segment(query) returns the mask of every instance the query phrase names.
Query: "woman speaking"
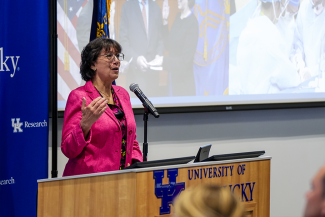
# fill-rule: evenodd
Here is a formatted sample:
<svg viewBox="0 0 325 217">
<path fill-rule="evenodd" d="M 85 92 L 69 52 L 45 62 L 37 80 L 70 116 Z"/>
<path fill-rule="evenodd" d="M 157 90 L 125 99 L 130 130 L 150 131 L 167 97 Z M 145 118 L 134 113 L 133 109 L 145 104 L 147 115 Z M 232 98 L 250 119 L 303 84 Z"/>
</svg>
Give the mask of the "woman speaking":
<svg viewBox="0 0 325 217">
<path fill-rule="evenodd" d="M 105 38 L 97 38 L 89 43 L 83 50 L 81 54 L 81 59 L 80 70 L 82 78 L 86 81 L 86 84 L 72 91 L 69 96 L 67 102 L 64 117 L 61 148 L 64 154 L 69 160 L 64 171 L 63 176 L 67 176 L 101 172 L 123 169 L 131 164 L 142 160 L 142 155 L 136 137 L 136 125 L 129 95 L 125 89 L 111 83 L 118 78 L 120 63 L 124 58 L 120 44 L 113 40 Z"/>
</svg>

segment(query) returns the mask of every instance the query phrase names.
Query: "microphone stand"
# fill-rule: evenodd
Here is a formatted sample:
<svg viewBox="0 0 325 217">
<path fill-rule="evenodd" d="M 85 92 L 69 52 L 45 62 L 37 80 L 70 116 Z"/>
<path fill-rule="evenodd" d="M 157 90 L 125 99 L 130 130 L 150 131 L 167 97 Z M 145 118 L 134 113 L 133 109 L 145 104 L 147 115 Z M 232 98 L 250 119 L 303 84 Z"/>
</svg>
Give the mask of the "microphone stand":
<svg viewBox="0 0 325 217">
<path fill-rule="evenodd" d="M 144 113 L 143 117 L 144 125 L 144 136 L 143 151 L 143 162 L 146 162 L 147 160 L 148 147 L 147 138 L 147 128 L 148 114 L 149 114 L 148 110 L 144 107 Z"/>
</svg>

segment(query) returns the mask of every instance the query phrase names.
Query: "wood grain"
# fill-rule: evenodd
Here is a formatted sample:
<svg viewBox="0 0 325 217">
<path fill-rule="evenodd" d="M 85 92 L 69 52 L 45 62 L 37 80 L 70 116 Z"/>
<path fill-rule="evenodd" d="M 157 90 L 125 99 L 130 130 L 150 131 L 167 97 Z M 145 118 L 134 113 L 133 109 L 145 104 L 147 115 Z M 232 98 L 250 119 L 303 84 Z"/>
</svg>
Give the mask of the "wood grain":
<svg viewBox="0 0 325 217">
<path fill-rule="evenodd" d="M 153 177 L 153 171 L 137 172 L 115 174 L 74 179 L 46 182 L 39 183 L 38 195 L 38 216 L 41 217 L 88 217 L 92 216 L 101 217 L 156 217 L 160 215 L 161 199 L 156 197 L 155 192 L 155 180 Z M 270 209 L 270 160 L 263 160 L 240 163 L 218 164 L 201 167 L 203 166 L 194 167 L 194 164 L 187 168 L 179 168 L 176 183 L 185 182 L 185 191 L 196 185 L 207 184 L 217 184 L 226 187 L 233 191 L 239 198 L 244 199 L 245 208 L 247 217 L 256 217 L 258 216 L 269 217 Z M 224 171 L 224 176 L 214 177 L 208 172 L 197 177 L 193 176 L 191 180 L 189 178 L 189 170 L 209 171 L 209 168 L 233 166 L 232 176 L 229 169 L 227 175 Z M 237 168 L 245 163 L 245 169 L 244 174 L 238 174 Z M 163 184 L 169 184 L 169 180 L 167 176 L 167 170 L 164 170 Z M 172 204 L 170 206 L 171 213 L 166 215 L 161 215 L 165 217 L 172 216 L 174 212 Z M 245 190 L 245 195 L 241 195 L 243 186 Z M 249 188 L 251 186 L 253 194 L 251 195 Z"/>
<path fill-rule="evenodd" d="M 92 216 L 101 217 L 113 216 L 120 217 L 135 217 L 135 188 L 136 186 L 135 173 L 126 173 L 122 174 L 115 174 L 104 176 L 100 176 L 67 180 L 48 182 L 39 183 L 38 214 L 38 216 L 47 217 L 71 217 L 75 216 L 82 217 L 88 217 Z"/>
<path fill-rule="evenodd" d="M 257 203 L 253 202 L 255 203 L 250 202 L 252 203 L 245 203 L 245 216 L 248 217 L 257 217 Z"/>
</svg>

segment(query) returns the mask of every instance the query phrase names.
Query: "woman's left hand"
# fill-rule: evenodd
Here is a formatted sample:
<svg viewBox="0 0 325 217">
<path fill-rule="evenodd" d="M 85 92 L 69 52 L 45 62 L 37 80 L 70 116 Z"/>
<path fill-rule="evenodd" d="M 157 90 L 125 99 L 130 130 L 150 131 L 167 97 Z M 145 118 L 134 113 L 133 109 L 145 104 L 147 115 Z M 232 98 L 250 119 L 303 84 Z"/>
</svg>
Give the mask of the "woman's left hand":
<svg viewBox="0 0 325 217">
<path fill-rule="evenodd" d="M 82 113 L 82 118 L 80 122 L 81 127 L 84 135 L 85 140 L 90 130 L 92 125 L 97 121 L 107 108 L 107 101 L 105 98 L 99 97 L 98 97 L 91 102 L 87 107 L 86 102 L 86 98 L 84 97 L 83 96 L 81 109 Z"/>
</svg>

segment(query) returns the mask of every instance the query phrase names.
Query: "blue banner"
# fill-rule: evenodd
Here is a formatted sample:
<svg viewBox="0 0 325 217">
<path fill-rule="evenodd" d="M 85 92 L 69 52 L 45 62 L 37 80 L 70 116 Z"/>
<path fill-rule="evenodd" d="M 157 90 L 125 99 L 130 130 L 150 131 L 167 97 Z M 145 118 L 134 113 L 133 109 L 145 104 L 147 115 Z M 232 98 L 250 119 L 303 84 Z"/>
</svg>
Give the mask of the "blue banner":
<svg viewBox="0 0 325 217">
<path fill-rule="evenodd" d="M 2 0 L 0 10 L 1 17 L 0 26 L 1 31 L 0 38 L 0 132 L 1 137 L 0 146 L 0 217 L 36 217 L 36 209 L 37 179 L 43 179 L 48 177 L 48 106 L 49 82 L 49 1 Z"/>
</svg>

